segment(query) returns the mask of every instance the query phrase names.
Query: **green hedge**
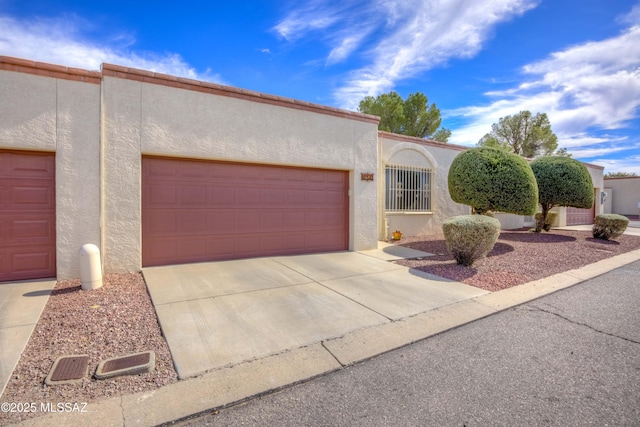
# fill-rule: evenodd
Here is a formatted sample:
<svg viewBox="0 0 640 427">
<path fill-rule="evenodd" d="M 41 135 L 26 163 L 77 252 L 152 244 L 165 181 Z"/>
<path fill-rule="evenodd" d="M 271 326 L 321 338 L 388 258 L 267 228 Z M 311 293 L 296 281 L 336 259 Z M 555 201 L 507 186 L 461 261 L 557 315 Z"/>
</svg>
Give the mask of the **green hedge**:
<svg viewBox="0 0 640 427">
<path fill-rule="evenodd" d="M 608 240 L 617 238 L 624 233 L 629 223 L 629 219 L 625 216 L 614 214 L 600 214 L 595 217 L 595 221 L 592 230 L 593 237 Z"/>
<path fill-rule="evenodd" d="M 572 158 L 556 156 L 547 156 L 532 160 L 531 166 L 537 182 L 539 203 L 554 206 L 569 206 L 577 208 L 592 208 L 594 201 L 594 189 L 591 177 L 584 164 Z"/>
<path fill-rule="evenodd" d="M 517 155 L 502 150 L 481 147 L 473 148 L 459 154 L 453 161 L 448 174 L 448 187 L 451 198 L 456 202 L 472 206 L 475 213 L 483 213 L 489 211 L 512 213 L 520 215 L 531 215 L 535 213 L 538 202 L 538 189 L 533 171 L 525 159 Z"/>
<path fill-rule="evenodd" d="M 500 223 L 497 219 L 482 215 L 464 215 L 451 217 L 443 222 L 443 230 L 447 245 L 448 250 L 452 253 L 458 264 L 468 266 L 472 265 L 475 260 L 485 257 L 493 248 L 500 234 Z"/>
</svg>

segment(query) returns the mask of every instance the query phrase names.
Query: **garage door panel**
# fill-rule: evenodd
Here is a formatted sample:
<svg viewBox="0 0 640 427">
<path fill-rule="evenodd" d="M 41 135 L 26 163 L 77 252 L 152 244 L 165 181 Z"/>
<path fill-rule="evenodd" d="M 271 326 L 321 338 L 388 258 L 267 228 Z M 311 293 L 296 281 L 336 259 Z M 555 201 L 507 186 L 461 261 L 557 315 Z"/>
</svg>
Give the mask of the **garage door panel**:
<svg viewBox="0 0 640 427">
<path fill-rule="evenodd" d="M 194 236 L 187 239 L 180 239 L 175 241 L 175 245 L 176 249 L 179 254 L 186 259 L 206 259 L 208 253 L 207 249 L 208 249 L 207 241 L 206 237 Z"/>
<path fill-rule="evenodd" d="M 285 238 L 281 235 L 274 235 L 270 236 L 266 236 L 261 238 L 259 243 L 260 245 L 260 253 L 278 253 L 283 250 L 287 247 Z"/>
<path fill-rule="evenodd" d="M 336 212 L 327 212 L 325 215 L 325 225 L 329 227 L 334 227 L 334 229 L 340 230 L 344 220 L 340 213 Z"/>
<path fill-rule="evenodd" d="M 188 181 L 201 182 L 208 178 L 208 169 L 205 164 L 200 163 L 196 162 L 181 162 L 177 168 L 177 179 Z"/>
<path fill-rule="evenodd" d="M 260 196 L 260 201 L 261 205 L 268 206 L 282 207 L 284 203 L 284 190 L 280 188 L 268 188 L 261 190 Z"/>
<path fill-rule="evenodd" d="M 8 244 L 20 244 L 21 242 L 26 240 L 32 243 L 36 243 L 40 241 L 45 244 L 51 241 L 55 232 L 55 228 L 52 220 L 48 217 L 42 218 L 24 218 L 19 220 L 15 219 L 6 222 L 10 231 L 11 229 L 10 235 L 7 236 Z"/>
<path fill-rule="evenodd" d="M 163 180 L 174 181 L 177 176 L 177 163 L 161 159 L 157 159 L 158 161 L 151 163 L 146 165 L 146 168 L 143 168 L 143 177 L 146 181 L 153 180 Z"/>
<path fill-rule="evenodd" d="M 53 183 L 38 179 L 34 180 L 26 178 L 22 179 L 0 178 L 2 188 L 0 191 L 3 196 L 2 205 L 3 209 L 30 210 L 54 209 L 55 203 L 55 191 Z"/>
<path fill-rule="evenodd" d="M 312 190 L 305 192 L 305 203 L 311 205 L 323 205 L 327 204 L 326 191 L 316 190 Z"/>
<path fill-rule="evenodd" d="M 4 151 L 0 164 L 0 177 L 39 179 L 48 181 L 54 174 L 54 162 L 50 159 L 54 156 L 50 153 L 9 152 Z"/>
<path fill-rule="evenodd" d="M 258 207 L 260 206 L 260 190 L 252 188 L 240 188 L 235 190 L 235 206 L 242 207 L 249 207 L 253 206 Z"/>
<path fill-rule="evenodd" d="M 576 225 L 593 224 L 595 216 L 595 202 L 591 208 L 584 209 L 571 207 L 566 207 L 566 225 Z M 594 189 L 594 200 L 597 200 L 597 189 Z"/>
<path fill-rule="evenodd" d="M 234 201 L 235 197 L 233 188 L 209 188 L 207 200 L 211 208 L 215 207 L 222 208 L 230 206 L 233 206 Z"/>
<path fill-rule="evenodd" d="M 223 211 L 209 212 L 207 218 L 207 227 L 206 232 L 209 234 L 219 235 L 223 235 L 228 233 L 234 229 L 234 215 L 233 211 L 229 210 L 221 210 Z"/>
<path fill-rule="evenodd" d="M 56 236 L 55 223 L 55 158 L 53 153 L 0 151 L 0 281 L 18 280 L 55 277 Z"/>
<path fill-rule="evenodd" d="M 182 187 L 181 190 L 181 196 L 180 200 L 182 205 L 193 206 L 198 207 L 196 206 L 207 207 L 207 187 Z"/>
<path fill-rule="evenodd" d="M 160 263 L 156 265 L 160 265 L 163 263 L 167 263 L 177 258 L 178 254 L 175 239 L 170 237 L 163 238 L 159 238 L 147 238 L 143 243 L 143 265 L 148 264 L 151 260 Z"/>
<path fill-rule="evenodd" d="M 144 212 L 143 222 L 147 228 L 148 232 L 155 235 L 169 235 L 177 232 L 177 221 L 175 212 Z"/>
<path fill-rule="evenodd" d="M 326 191 L 325 194 L 326 199 L 326 203 L 332 206 L 343 207 L 345 202 L 343 193 L 342 192 L 334 191 Z"/>
<path fill-rule="evenodd" d="M 34 270 L 39 271 L 48 271 L 52 266 L 52 257 L 46 246 L 44 246 L 39 250 L 31 250 L 27 253 L 14 253 L 12 256 L 13 271 L 22 273 L 29 272 Z"/>
<path fill-rule="evenodd" d="M 159 184 L 155 186 L 147 185 L 143 190 L 144 198 L 143 202 L 150 206 L 163 207 L 172 207 L 176 205 L 178 201 L 177 192 L 177 188 L 172 185 L 167 185 Z"/>
<path fill-rule="evenodd" d="M 297 190 L 293 189 L 295 190 L 290 190 L 285 193 L 284 200 L 284 206 L 291 208 L 295 208 L 304 207 L 306 202 L 305 191 L 303 190 Z"/>
<path fill-rule="evenodd" d="M 20 253 L 22 252 L 7 253 L 6 249 L 0 251 L 0 277 L 0 281 L 19 280 L 38 278 L 51 277 L 55 277 L 55 256 L 46 245 L 39 250 L 30 248 L 28 252 Z"/>
<path fill-rule="evenodd" d="M 187 211 L 181 210 L 180 214 L 176 216 L 177 220 L 177 233 L 181 235 L 197 235 L 207 229 L 207 212 L 201 209 L 199 210 Z"/>
<path fill-rule="evenodd" d="M 241 232 L 244 233 L 256 233 L 261 231 L 260 224 L 260 212 L 255 210 L 251 211 L 240 210 L 242 211 L 237 211 L 234 215 L 234 225 L 233 230 L 229 230 L 233 233 Z"/>
<path fill-rule="evenodd" d="M 251 164 L 237 164 L 179 159 L 166 159 L 143 157 L 143 266 L 313 252 L 346 249 L 348 240 L 348 172 L 290 168 Z M 175 200 L 162 193 L 169 187 L 174 188 L 180 196 Z M 159 173 L 168 164 L 173 164 L 174 174 Z"/>
<path fill-rule="evenodd" d="M 567 207 L 567 225 L 575 225 L 592 224 L 594 220 L 594 209 L 583 209 Z"/>
<path fill-rule="evenodd" d="M 284 212 L 278 212 L 268 211 L 266 212 L 261 212 L 260 217 L 260 227 L 261 231 L 280 232 L 285 230 Z"/>
<path fill-rule="evenodd" d="M 305 212 L 289 212 L 284 213 L 285 220 L 285 224 L 291 229 L 299 229 L 300 227 L 304 228 L 305 224 Z"/>
<path fill-rule="evenodd" d="M 223 236 L 216 238 L 210 238 L 207 243 L 207 259 L 203 261 L 221 259 L 234 259 L 234 237 Z M 187 260 L 183 262 L 191 262 Z"/>
</svg>

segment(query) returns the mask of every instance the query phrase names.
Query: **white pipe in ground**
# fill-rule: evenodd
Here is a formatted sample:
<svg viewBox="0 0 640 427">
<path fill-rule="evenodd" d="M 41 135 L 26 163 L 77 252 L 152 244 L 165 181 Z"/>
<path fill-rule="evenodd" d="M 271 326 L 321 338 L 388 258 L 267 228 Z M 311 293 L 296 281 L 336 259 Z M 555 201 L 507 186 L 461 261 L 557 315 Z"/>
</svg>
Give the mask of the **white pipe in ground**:
<svg viewBox="0 0 640 427">
<path fill-rule="evenodd" d="M 84 244 L 80 250 L 80 272 L 81 286 L 83 290 L 91 290 L 100 288 L 102 285 L 102 273 L 99 248 L 93 244 Z"/>
</svg>

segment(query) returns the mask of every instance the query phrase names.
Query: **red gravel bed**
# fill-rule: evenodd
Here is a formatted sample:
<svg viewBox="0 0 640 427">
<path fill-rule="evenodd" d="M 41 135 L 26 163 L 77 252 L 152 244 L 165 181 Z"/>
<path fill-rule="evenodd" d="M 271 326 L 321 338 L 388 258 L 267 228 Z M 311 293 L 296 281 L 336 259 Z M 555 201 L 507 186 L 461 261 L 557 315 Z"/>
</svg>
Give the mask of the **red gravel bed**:
<svg viewBox="0 0 640 427">
<path fill-rule="evenodd" d="M 162 335 L 154 309 L 141 274 L 109 274 L 104 276 L 102 288 L 82 292 L 79 280 L 57 282 L 27 346 L 1 398 L 0 402 L 35 403 L 39 410 L 41 403 L 84 403 L 136 392 L 152 390 L 178 380 L 167 343 Z M 147 374 L 117 377 L 105 380 L 95 380 L 93 376 L 100 361 L 110 358 L 143 351 L 154 351 L 156 358 L 155 371 Z M 89 373 L 80 383 L 48 386 L 43 382 L 57 357 L 72 354 L 89 354 Z M 38 413 L 0 413 L 0 426 L 44 414 Z"/>
<path fill-rule="evenodd" d="M 397 244 L 437 255 L 420 260 L 401 260 L 399 264 L 442 277 L 458 281 L 490 291 L 495 291 L 528 282 L 587 265 L 613 256 L 640 248 L 640 236 L 622 235 L 614 241 L 607 241 L 593 238 L 590 231 L 553 230 L 548 233 L 534 233 L 527 230 L 502 231 L 494 248 L 485 259 L 478 260 L 470 267 L 458 266 L 453 257 L 448 253 L 443 235 L 420 236 L 403 239 Z"/>
</svg>

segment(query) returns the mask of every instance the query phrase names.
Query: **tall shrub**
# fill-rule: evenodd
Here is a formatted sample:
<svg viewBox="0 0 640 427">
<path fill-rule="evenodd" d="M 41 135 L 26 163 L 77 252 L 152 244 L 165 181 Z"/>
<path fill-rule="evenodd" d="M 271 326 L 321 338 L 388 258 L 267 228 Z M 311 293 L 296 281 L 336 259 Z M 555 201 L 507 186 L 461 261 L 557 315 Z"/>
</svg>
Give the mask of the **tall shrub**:
<svg viewBox="0 0 640 427">
<path fill-rule="evenodd" d="M 578 161 L 569 157 L 547 156 L 536 159 L 530 163 L 538 185 L 538 197 L 542 210 L 541 218 L 536 223 L 536 231 L 540 232 L 544 228 L 544 224 L 548 222 L 547 218 L 551 209 L 556 206 L 567 206 L 579 208 L 592 208 L 594 201 L 594 195 L 592 179 L 585 165 Z"/>
<path fill-rule="evenodd" d="M 525 159 L 515 154 L 492 148 L 473 148 L 459 154 L 452 163 L 448 175 L 448 187 L 451 198 L 456 202 L 469 205 L 473 208 L 474 213 L 481 214 L 494 211 L 524 215 L 534 215 L 538 202 L 538 189 L 533 171 Z"/>
</svg>

